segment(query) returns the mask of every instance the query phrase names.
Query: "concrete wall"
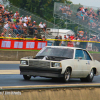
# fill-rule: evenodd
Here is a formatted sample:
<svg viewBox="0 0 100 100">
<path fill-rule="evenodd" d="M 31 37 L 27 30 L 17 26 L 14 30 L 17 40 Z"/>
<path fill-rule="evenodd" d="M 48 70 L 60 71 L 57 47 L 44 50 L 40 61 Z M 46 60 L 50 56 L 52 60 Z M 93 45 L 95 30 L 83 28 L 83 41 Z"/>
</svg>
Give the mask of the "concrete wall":
<svg viewBox="0 0 100 100">
<path fill-rule="evenodd" d="M 19 61 L 22 57 L 31 56 L 35 56 L 36 55 L 38 51 L 0 51 L 0 61 Z"/>
<path fill-rule="evenodd" d="M 0 100 L 100 100 L 100 88 L 87 88 L 83 87 L 85 88 L 62 88 L 58 89 L 60 88 L 56 89 L 44 89 L 40 90 L 42 89 L 34 90 L 26 90 L 12 91 L 14 90 L 10 91 L 12 90 L 8 91 L 1 91 L 0 98 Z"/>
<path fill-rule="evenodd" d="M 23 57 L 29 56 L 33 56 L 33 57 L 39 52 L 37 51 L 2 51 L 1 49 L 0 54 L 0 61 L 18 61 Z M 91 54 L 95 60 L 96 60 L 100 61 L 100 54 Z"/>
</svg>

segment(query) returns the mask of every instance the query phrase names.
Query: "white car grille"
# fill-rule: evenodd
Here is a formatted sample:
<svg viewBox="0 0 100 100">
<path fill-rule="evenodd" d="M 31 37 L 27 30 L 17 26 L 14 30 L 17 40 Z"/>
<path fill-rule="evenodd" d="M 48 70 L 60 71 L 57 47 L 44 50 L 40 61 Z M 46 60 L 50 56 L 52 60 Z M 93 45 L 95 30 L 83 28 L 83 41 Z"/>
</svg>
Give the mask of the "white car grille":
<svg viewBox="0 0 100 100">
<path fill-rule="evenodd" d="M 38 61 L 30 60 L 29 62 L 29 66 L 35 67 L 36 68 L 40 68 L 38 67 L 43 68 L 50 68 L 50 62 L 44 61 Z"/>
</svg>

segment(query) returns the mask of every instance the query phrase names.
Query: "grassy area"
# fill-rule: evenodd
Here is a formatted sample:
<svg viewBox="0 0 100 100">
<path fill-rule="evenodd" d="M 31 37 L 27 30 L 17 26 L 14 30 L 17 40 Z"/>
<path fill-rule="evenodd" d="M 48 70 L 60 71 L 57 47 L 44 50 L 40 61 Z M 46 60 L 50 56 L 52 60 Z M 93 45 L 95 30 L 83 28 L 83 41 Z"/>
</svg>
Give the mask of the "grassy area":
<svg viewBox="0 0 100 100">
<path fill-rule="evenodd" d="M 13 51 L 11 50 L 16 51 L 41 51 L 39 50 L 29 50 L 17 49 L 0 49 L 0 50 L 9 51 Z M 96 54 L 94 53 L 100 54 L 100 52 L 93 51 L 89 51 L 89 53 L 93 53 Z"/>
<path fill-rule="evenodd" d="M 93 53 L 96 54 L 94 53 L 100 54 L 100 52 L 93 51 L 89 51 L 89 53 Z"/>
</svg>

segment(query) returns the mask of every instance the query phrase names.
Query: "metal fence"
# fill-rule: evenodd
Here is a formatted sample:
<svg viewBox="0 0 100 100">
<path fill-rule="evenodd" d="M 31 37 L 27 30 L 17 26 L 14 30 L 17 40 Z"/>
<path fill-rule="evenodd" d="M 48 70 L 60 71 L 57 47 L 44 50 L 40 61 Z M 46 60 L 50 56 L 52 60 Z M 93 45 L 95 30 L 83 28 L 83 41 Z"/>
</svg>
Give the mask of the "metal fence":
<svg viewBox="0 0 100 100">
<path fill-rule="evenodd" d="M 5 6 L 5 9 L 9 10 L 7 11 L 12 11 L 13 13 L 14 14 L 17 10 L 19 14 L 19 15 L 25 17 L 26 15 L 31 16 L 31 22 L 36 21 L 36 23 L 38 26 L 40 22 L 44 23 L 45 22 L 47 26 L 47 28 L 54 28 L 58 29 L 59 27 L 56 25 L 55 25 L 52 23 L 38 16 L 37 16 L 30 12 L 20 8 L 14 6 L 10 4 L 7 6 Z M 53 37 L 52 36 L 49 32 L 48 30 L 48 32 L 44 32 L 41 30 L 39 30 L 39 33 L 42 33 L 43 36 L 44 34 L 46 38 L 55 38 Z M 12 31 L 10 29 L 8 30 L 7 31 L 5 35 L 6 37 L 8 34 L 12 34 L 12 37 L 16 37 L 16 34 Z M 2 28 L 0 33 L 4 32 L 3 31 L 3 28 Z M 27 30 L 27 32 L 28 32 L 28 31 Z"/>
<path fill-rule="evenodd" d="M 20 8 L 16 7 L 12 5 L 11 5 L 7 8 L 10 12 L 11 10 L 14 14 L 17 10 L 19 13 L 21 17 L 23 14 L 24 18 L 26 15 L 31 16 L 31 21 L 36 21 L 37 24 L 41 23 L 39 22 L 44 22 L 42 23 L 46 22 L 47 26 L 47 27 L 51 28 L 54 27 L 54 24 L 40 17 L 35 15 L 30 12 Z"/>
<path fill-rule="evenodd" d="M 82 18 L 78 18 L 77 15 L 78 14 L 77 10 L 79 7 L 83 7 L 88 9 L 89 10 L 92 8 L 93 8 L 93 10 L 97 15 L 97 12 L 99 8 L 95 7 L 88 7 L 83 5 L 80 5 L 76 4 L 78 5 L 72 4 L 71 5 L 67 4 L 55 2 L 54 7 L 54 14 L 59 15 L 60 15 L 62 19 L 68 19 L 79 25 L 81 25 L 87 29 L 91 31 L 93 31 L 94 34 L 99 35 L 100 31 L 100 15 L 98 16 L 98 20 L 92 18 L 90 19 L 91 18 L 88 16 L 84 16 L 85 19 L 83 20 Z M 67 12 L 63 12 L 59 9 L 61 8 L 64 8 L 66 5 L 69 6 L 70 6 L 70 7 L 71 14 L 69 15 L 65 13 Z M 93 25 L 89 25 L 89 23 L 93 24 L 91 23 L 93 22 L 89 22 L 91 21 L 89 20 L 93 21 L 94 26 L 93 28 Z"/>
</svg>

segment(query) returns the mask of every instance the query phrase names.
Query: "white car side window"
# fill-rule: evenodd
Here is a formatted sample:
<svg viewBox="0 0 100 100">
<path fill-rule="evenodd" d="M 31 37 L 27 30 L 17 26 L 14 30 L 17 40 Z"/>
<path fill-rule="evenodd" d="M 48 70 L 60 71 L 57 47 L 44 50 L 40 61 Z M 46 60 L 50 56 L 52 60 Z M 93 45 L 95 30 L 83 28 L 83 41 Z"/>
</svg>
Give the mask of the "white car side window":
<svg viewBox="0 0 100 100">
<path fill-rule="evenodd" d="M 88 53 L 84 50 L 83 50 L 85 57 L 86 60 L 91 60 L 91 59 Z"/>
<path fill-rule="evenodd" d="M 75 59 L 79 59 L 80 56 L 82 59 L 85 59 L 83 51 L 81 49 L 77 49 L 75 55 Z"/>
</svg>

